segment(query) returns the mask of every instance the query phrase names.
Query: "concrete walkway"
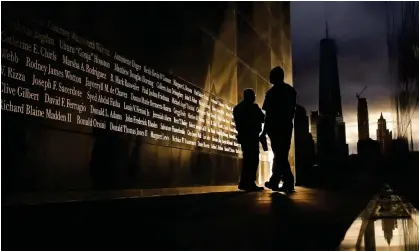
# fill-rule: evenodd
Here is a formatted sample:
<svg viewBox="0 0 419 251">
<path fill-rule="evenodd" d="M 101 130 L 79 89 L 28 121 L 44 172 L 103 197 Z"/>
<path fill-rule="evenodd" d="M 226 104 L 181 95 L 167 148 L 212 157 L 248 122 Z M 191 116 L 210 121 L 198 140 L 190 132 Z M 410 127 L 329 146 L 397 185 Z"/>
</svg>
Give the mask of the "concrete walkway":
<svg viewBox="0 0 419 251">
<path fill-rule="evenodd" d="M 334 192 L 304 188 L 297 188 L 297 192 L 289 195 L 267 191 L 254 193 L 234 192 L 194 195 L 103 201 L 97 201 L 10 207 L 2 206 L 2 215 L 3 245 L 14 250 L 22 250 L 29 242 L 32 249 L 60 249 L 65 246 L 75 246 L 82 250 L 90 246 L 95 249 L 109 248 L 112 243 L 119 250 L 131 249 L 144 250 L 282 250 L 320 250 L 324 251 L 337 249 L 346 231 L 375 193 L 374 189 L 366 189 Z"/>
<path fill-rule="evenodd" d="M 93 201 L 113 200 L 120 199 L 136 199 L 163 196 L 171 196 L 213 193 L 228 192 L 237 192 L 238 190 L 237 185 L 227 185 L 225 186 L 203 186 L 187 187 L 169 188 L 147 189 L 132 189 L 101 191 L 96 191 L 92 190 L 88 191 L 60 192 L 33 193 L 15 194 L 4 199 L 2 205 L 12 206 L 15 205 L 41 204 L 52 203 L 78 202 Z"/>
</svg>

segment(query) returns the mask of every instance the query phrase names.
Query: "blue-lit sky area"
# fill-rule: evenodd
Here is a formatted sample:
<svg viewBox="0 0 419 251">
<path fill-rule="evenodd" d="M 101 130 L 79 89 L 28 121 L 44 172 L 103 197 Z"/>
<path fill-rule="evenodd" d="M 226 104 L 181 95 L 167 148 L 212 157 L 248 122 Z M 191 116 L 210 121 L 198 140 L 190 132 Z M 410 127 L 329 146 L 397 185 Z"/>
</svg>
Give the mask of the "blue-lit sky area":
<svg viewBox="0 0 419 251">
<path fill-rule="evenodd" d="M 291 2 L 291 15 L 293 50 L 294 84 L 298 92 L 298 102 L 306 108 L 308 115 L 313 110 L 318 110 L 318 94 L 319 44 L 321 39 L 325 37 L 325 25 L 328 20 L 329 37 L 335 39 L 338 49 L 338 61 L 344 120 L 346 124 L 346 134 L 350 153 L 356 153 L 356 143 L 358 139 L 357 126 L 357 102 L 356 93 L 361 91 L 364 87 L 368 86 L 362 96 L 367 98 L 369 109 L 370 137 L 376 140 L 377 121 L 381 112 L 387 121 L 389 130 L 393 130 L 390 96 L 392 92 L 388 74 L 388 59 L 386 39 L 387 32 L 386 27 L 386 7 L 385 2 Z M 419 135 L 419 119 L 414 119 L 413 124 L 413 135 Z M 415 149 L 419 147 L 419 142 L 415 142 Z"/>
</svg>

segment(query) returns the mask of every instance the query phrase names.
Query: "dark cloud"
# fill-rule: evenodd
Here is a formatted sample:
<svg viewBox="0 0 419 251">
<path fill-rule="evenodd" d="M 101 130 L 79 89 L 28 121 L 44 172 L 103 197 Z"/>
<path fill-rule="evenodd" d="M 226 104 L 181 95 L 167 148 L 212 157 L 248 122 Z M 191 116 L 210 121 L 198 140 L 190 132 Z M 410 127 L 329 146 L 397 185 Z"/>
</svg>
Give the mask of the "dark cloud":
<svg viewBox="0 0 419 251">
<path fill-rule="evenodd" d="M 385 34 L 381 34 L 380 36 L 375 38 L 367 37 L 362 37 L 343 39 L 335 39 L 338 46 L 338 55 L 340 59 L 349 58 L 354 60 L 358 60 L 364 62 L 374 61 L 385 53 L 387 49 L 385 42 Z M 378 38 L 382 38 L 379 40 Z"/>
<path fill-rule="evenodd" d="M 328 24 L 329 36 L 336 40 L 339 52 L 338 56 L 342 101 L 345 119 L 347 123 L 353 125 L 356 121 L 356 109 L 357 103 L 356 94 L 365 86 L 369 86 L 363 95 L 368 98 L 369 109 L 375 113 L 381 111 L 390 113 L 390 97 L 391 93 L 388 80 L 388 64 L 387 60 L 385 2 L 291 2 L 291 18 L 293 47 L 294 85 L 298 92 L 298 102 L 309 111 L 318 108 L 318 87 L 319 41 L 325 37 L 326 19 Z M 351 137 L 355 137 L 352 128 Z"/>
</svg>

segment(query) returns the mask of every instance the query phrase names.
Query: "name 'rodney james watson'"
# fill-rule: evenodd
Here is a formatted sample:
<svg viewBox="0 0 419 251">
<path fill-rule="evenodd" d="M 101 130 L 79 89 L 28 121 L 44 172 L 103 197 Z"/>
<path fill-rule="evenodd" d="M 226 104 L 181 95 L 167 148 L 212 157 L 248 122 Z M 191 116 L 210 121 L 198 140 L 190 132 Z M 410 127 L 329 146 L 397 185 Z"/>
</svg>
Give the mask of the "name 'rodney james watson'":
<svg viewBox="0 0 419 251">
<path fill-rule="evenodd" d="M 33 69 L 40 71 L 44 73 L 44 75 L 52 75 L 57 76 L 61 78 L 66 78 L 72 81 L 80 84 L 81 82 L 81 77 L 78 76 L 72 73 L 71 71 L 67 70 L 62 71 L 52 67 L 49 63 L 48 66 L 42 64 L 37 61 L 39 60 L 33 60 L 29 57 L 26 57 L 26 66 Z"/>
<path fill-rule="evenodd" d="M 53 68 L 49 63 L 48 66 L 42 64 L 37 61 L 39 60 L 33 60 L 29 57 L 27 55 L 26 60 L 26 67 L 27 67 L 40 71 L 44 73 L 44 75 L 53 75 L 57 76 L 61 78 L 64 78 L 64 72 L 60 70 Z"/>
</svg>

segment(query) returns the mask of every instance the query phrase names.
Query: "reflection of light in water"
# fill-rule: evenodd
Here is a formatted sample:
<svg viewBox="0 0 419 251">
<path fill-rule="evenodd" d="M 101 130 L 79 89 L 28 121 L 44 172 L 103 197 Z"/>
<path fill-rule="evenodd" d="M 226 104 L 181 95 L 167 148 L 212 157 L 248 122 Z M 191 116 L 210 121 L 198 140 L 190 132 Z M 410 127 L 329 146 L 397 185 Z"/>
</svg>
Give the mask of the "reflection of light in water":
<svg viewBox="0 0 419 251">
<path fill-rule="evenodd" d="M 364 223 L 369 224 L 373 224 L 374 231 L 368 233 L 368 232 L 364 230 L 364 234 L 360 242 L 359 250 L 370 250 L 365 247 L 365 243 L 366 239 L 373 239 L 375 250 L 388 250 L 387 247 L 400 247 L 398 248 L 409 246 L 410 248 L 414 247 L 419 249 L 418 234 L 418 230 L 417 225 L 413 223 L 411 219 L 394 219 L 395 223 L 390 226 L 395 228 L 387 230 L 391 232 L 391 240 L 387 239 L 389 234 L 384 232 L 383 226 L 383 222 L 388 219 L 381 219 L 375 221 L 371 220 Z M 346 233 L 345 238 L 342 242 L 340 246 L 337 250 L 355 250 L 356 244 L 358 240 L 359 235 L 361 231 L 363 222 L 361 218 L 357 218 Z M 373 236 L 369 236 L 372 232 Z M 404 226 L 402 227 L 395 227 L 398 226 Z M 411 250 L 417 250 L 416 248 Z M 403 227 L 408 226 L 410 227 Z"/>
<path fill-rule="evenodd" d="M 394 235 L 397 235 L 394 230 L 397 230 L 397 225 L 398 227 L 397 220 L 393 219 L 382 219 L 381 222 L 382 230 L 384 234 L 385 239 L 390 246 L 390 244 Z M 376 227 L 377 229 L 377 226 Z"/>
<path fill-rule="evenodd" d="M 353 223 L 347 231 L 344 239 L 336 250 L 378 250 L 415 250 L 415 251 L 419 250 L 419 231 L 418 226 L 415 222 L 417 211 L 411 204 L 406 202 L 404 205 L 406 209 L 410 212 L 411 218 L 397 218 L 399 214 L 399 211 L 391 208 L 385 214 L 391 215 L 395 218 L 379 218 L 376 220 L 368 220 L 372 212 L 376 210 L 376 201 L 372 200 L 367 207 Z M 393 202 L 401 202 L 400 197 L 392 195 L 397 199 Z"/>
<path fill-rule="evenodd" d="M 404 236 L 410 234 L 402 229 L 397 227 L 398 225 L 402 225 L 405 220 L 397 219 L 399 220 L 393 219 L 381 219 L 374 222 L 375 234 L 375 242 L 377 248 L 382 247 L 402 247 L 406 244 Z"/>
</svg>

